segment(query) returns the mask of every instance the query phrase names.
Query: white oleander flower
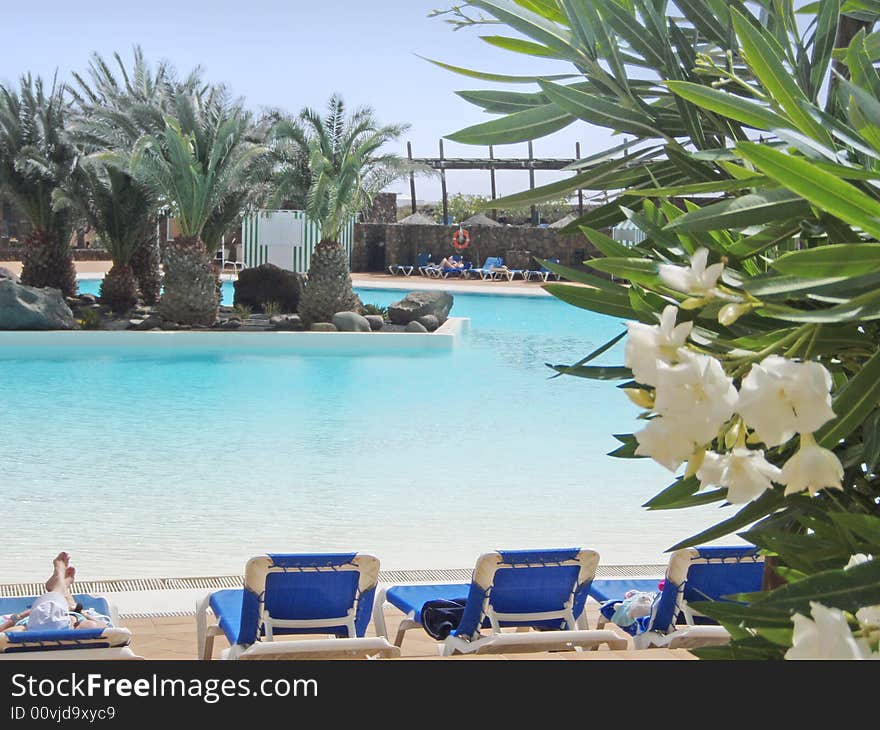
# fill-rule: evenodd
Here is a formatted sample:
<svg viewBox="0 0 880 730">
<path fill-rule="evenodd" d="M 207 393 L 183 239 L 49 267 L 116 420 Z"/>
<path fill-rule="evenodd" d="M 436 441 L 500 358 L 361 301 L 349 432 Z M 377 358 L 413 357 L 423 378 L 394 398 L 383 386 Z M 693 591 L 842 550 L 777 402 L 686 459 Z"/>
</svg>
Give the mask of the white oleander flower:
<svg viewBox="0 0 880 730">
<path fill-rule="evenodd" d="M 832 381 L 829 373 L 820 363 L 810 362 L 798 363 L 776 355 L 770 355 L 758 364 L 754 364 L 741 384 L 737 411 L 763 442 L 769 446 L 781 445 L 789 440 L 797 433 L 811 433 L 836 416 L 831 406 L 830 390 Z"/>
<path fill-rule="evenodd" d="M 781 470 L 766 460 L 762 450 L 753 450 L 743 447 L 738 447 L 725 454 L 707 452 L 697 475 L 702 488 L 712 484 L 728 488 L 727 499 L 730 504 L 743 504 L 755 499 L 772 486 L 772 481 L 779 481 Z"/>
<path fill-rule="evenodd" d="M 823 488 L 842 489 L 841 483 L 845 471 L 839 459 L 833 452 L 818 445 L 811 434 L 801 434 L 800 448 L 783 466 L 778 482 L 786 486 L 785 495 L 794 494 L 808 489 L 811 496 L 815 496 Z"/>
<path fill-rule="evenodd" d="M 875 627 L 880 626 L 880 605 L 864 607 L 855 612 L 856 617 L 861 624 L 870 625 Z M 872 561 L 874 556 L 862 554 L 852 555 L 846 567 L 848 569 L 860 564 Z"/>
<path fill-rule="evenodd" d="M 853 636 L 843 612 L 833 608 L 829 608 L 817 602 L 810 602 L 812 619 L 796 613 L 792 619 L 794 625 L 793 644 L 784 657 L 789 660 L 839 660 L 868 659 L 871 654 L 868 643 Z"/>
<path fill-rule="evenodd" d="M 662 281 L 672 289 L 695 296 L 714 296 L 716 286 L 724 267 L 724 263 L 717 263 L 706 267 L 709 251 L 705 248 L 700 248 L 692 255 L 690 267 L 684 267 L 668 264 L 660 264 L 659 269 L 659 274 Z"/>
<path fill-rule="evenodd" d="M 663 309 L 659 325 L 648 325 L 637 322 L 628 322 L 628 334 L 624 356 L 624 364 L 631 370 L 636 381 L 643 384 L 652 385 L 656 384 L 656 367 L 658 360 L 665 362 L 672 362 L 676 356 L 678 351 L 685 343 L 693 327 L 693 322 L 684 322 L 676 325 L 677 308 L 671 304 Z"/>
<path fill-rule="evenodd" d="M 676 427 L 674 419 L 668 420 L 662 417 L 657 417 L 650 420 L 644 429 L 634 434 L 639 445 L 635 451 L 636 455 L 651 457 L 657 462 L 671 471 L 675 472 L 683 462 L 689 459 L 699 445 Z"/>
<path fill-rule="evenodd" d="M 679 364 L 658 363 L 654 410 L 662 416 L 674 419 L 676 428 L 699 444 L 704 444 L 714 439 L 720 428 L 733 414 L 739 397 L 732 379 L 726 374 L 718 359 L 682 348 L 678 355 Z"/>
</svg>

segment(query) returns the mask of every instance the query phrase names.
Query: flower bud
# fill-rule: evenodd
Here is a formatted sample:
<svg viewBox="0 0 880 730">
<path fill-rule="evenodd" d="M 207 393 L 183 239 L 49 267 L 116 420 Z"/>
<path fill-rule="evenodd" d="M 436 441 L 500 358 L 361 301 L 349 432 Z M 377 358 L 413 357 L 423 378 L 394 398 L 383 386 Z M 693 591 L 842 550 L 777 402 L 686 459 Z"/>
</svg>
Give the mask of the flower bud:
<svg viewBox="0 0 880 730">
<path fill-rule="evenodd" d="M 743 315 L 750 311 L 755 307 L 751 304 L 745 303 L 731 303 L 722 307 L 718 313 L 718 322 L 724 326 L 729 326 L 733 324 Z"/>
<path fill-rule="evenodd" d="M 632 403 L 637 406 L 646 409 L 652 409 L 654 405 L 654 399 L 650 392 L 644 389 L 638 388 L 625 388 L 624 392 Z"/>
</svg>

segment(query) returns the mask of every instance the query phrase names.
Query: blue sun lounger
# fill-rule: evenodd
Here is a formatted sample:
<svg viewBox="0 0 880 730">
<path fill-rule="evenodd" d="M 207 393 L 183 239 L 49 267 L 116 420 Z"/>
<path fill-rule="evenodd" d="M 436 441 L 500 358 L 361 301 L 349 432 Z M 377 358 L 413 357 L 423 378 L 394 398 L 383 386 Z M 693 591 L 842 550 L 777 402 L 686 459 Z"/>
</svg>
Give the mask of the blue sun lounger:
<svg viewBox="0 0 880 730">
<path fill-rule="evenodd" d="M 478 268 L 471 268 L 468 272 L 467 277 L 476 276 L 484 280 L 493 278 L 496 270 L 503 267 L 503 257 L 487 257 L 484 262 L 483 266 Z"/>
<path fill-rule="evenodd" d="M 422 274 L 423 269 L 429 265 L 431 258 L 431 254 L 420 252 L 417 255 L 417 260 L 415 264 L 393 264 L 386 267 L 391 275 L 400 274 L 406 276 L 412 275 L 413 271 L 417 269 Z"/>
<path fill-rule="evenodd" d="M 730 637 L 726 630 L 706 617 L 700 615 L 689 605 L 693 602 L 727 600 L 727 596 L 761 591 L 765 561 L 754 546 L 708 547 L 679 549 L 671 554 L 662 591 L 658 590 L 657 579 L 604 579 L 593 581 L 588 594 L 600 603 L 600 627 L 610 620 L 626 592 L 632 590 L 655 594 L 650 615 L 638 618 L 622 629 L 633 636 L 634 647 L 639 649 L 653 647 L 688 648 L 729 643 Z"/>
<path fill-rule="evenodd" d="M 0 659 L 68 659 L 72 660 L 113 659 L 142 659 L 130 649 L 131 633 L 127 628 L 118 626 L 118 613 L 116 607 L 103 597 L 77 593 L 73 598 L 83 606 L 111 619 L 111 626 L 106 628 L 0 632 Z M 31 606 L 37 596 L 0 598 L 0 614 L 20 613 Z"/>
<path fill-rule="evenodd" d="M 251 558 L 246 565 L 243 589 L 216 590 L 198 603 L 196 616 L 199 658 L 212 659 L 214 637 L 223 633 L 231 646 L 221 654 L 223 659 L 314 658 L 397 656 L 400 651 L 382 639 L 364 637 L 371 615 L 379 568 L 379 558 L 361 553 L 340 554 L 269 554 Z M 273 642 L 274 637 L 286 634 L 330 634 L 337 638 L 302 641 Z M 208 609 L 214 613 L 218 623 L 209 626 L 207 622 Z"/>
<path fill-rule="evenodd" d="M 522 275 L 525 280 L 529 281 L 535 278 L 546 282 L 553 276 L 556 280 L 560 279 L 559 275 L 542 265 L 539 269 L 531 269 L 524 271 Z M 559 264 L 560 262 L 558 258 L 547 260 L 551 263 Z"/>
<path fill-rule="evenodd" d="M 377 594 L 374 618 L 377 635 L 388 636 L 383 610 L 386 601 L 406 614 L 397 633 L 394 644 L 400 646 L 407 630 L 422 626 L 422 610 L 427 602 L 439 599 L 467 599 L 461 621 L 440 646 L 441 654 L 468 653 L 488 653 L 553 650 L 594 649 L 604 642 L 614 649 L 626 648 L 627 640 L 613 630 L 588 630 L 584 611 L 588 591 L 600 558 L 594 550 L 568 549 L 501 551 L 484 554 L 478 558 L 470 584 L 396 585 L 380 589 Z M 501 633 L 504 627 L 525 627 L 542 630 L 534 632 Z M 487 636 L 480 633 L 485 627 L 492 630 Z"/>
</svg>

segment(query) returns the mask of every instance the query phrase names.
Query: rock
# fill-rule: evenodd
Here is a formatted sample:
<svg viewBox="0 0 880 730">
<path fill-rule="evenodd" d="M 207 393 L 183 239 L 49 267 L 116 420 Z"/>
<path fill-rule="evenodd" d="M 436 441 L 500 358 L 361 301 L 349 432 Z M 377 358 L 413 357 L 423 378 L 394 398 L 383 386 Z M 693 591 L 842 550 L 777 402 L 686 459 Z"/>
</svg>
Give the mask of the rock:
<svg viewBox="0 0 880 730">
<path fill-rule="evenodd" d="M 406 331 L 406 326 L 394 324 L 386 323 L 382 326 L 381 332 L 386 333 L 390 332 L 399 333 Z"/>
<path fill-rule="evenodd" d="M 432 315 L 437 318 L 438 326 L 446 321 L 453 304 L 453 296 L 445 292 L 429 291 L 415 291 L 407 294 L 405 298 L 391 305 L 388 309 L 389 317 L 392 323 L 404 325 L 426 315 Z"/>
<path fill-rule="evenodd" d="M 20 283 L 20 277 L 6 267 L 0 267 L 0 280 L 8 279 L 16 283 Z"/>
<path fill-rule="evenodd" d="M 129 324 L 128 329 L 138 329 L 139 326 L 142 325 L 145 320 L 143 319 L 129 319 Z"/>
<path fill-rule="evenodd" d="M 380 315 L 364 315 L 364 317 L 368 322 L 372 331 L 378 331 L 382 329 L 385 324 L 384 318 Z"/>
<path fill-rule="evenodd" d="M 220 313 L 230 314 L 236 312 L 235 308 L 231 306 L 222 305 L 218 308 Z"/>
<path fill-rule="evenodd" d="M 162 319 L 157 315 L 153 314 L 141 321 L 141 323 L 135 327 L 136 330 L 143 331 L 160 327 L 162 324 Z"/>
<path fill-rule="evenodd" d="M 405 327 L 405 332 L 420 333 L 426 333 L 429 331 L 419 322 L 414 320 L 408 323 Z"/>
<path fill-rule="evenodd" d="M 282 312 L 297 312 L 303 289 L 302 275 L 281 268 L 273 264 L 266 263 L 256 267 L 242 270 L 234 284 L 234 305 L 248 306 L 257 311 L 262 311 L 267 302 L 276 302 L 280 307 Z"/>
<path fill-rule="evenodd" d="M 98 297 L 92 294 L 85 293 L 77 296 L 76 298 L 84 305 L 93 305 L 98 303 Z"/>
<path fill-rule="evenodd" d="M 2 278 L 0 282 L 0 330 L 68 330 L 76 328 L 76 322 L 59 289 L 29 287 L 17 283 L 10 278 Z"/>
<path fill-rule="evenodd" d="M 129 321 L 125 319 L 116 319 L 112 320 L 105 321 L 98 329 L 113 331 L 123 331 L 131 328 Z"/>
<path fill-rule="evenodd" d="M 277 315 L 271 317 L 269 321 L 272 326 L 277 330 L 282 331 L 303 331 L 305 328 L 299 315 Z"/>
<path fill-rule="evenodd" d="M 336 325 L 329 323 L 319 323 L 321 322 L 312 324 L 310 330 L 317 332 L 333 332 L 337 331 Z"/>
<path fill-rule="evenodd" d="M 424 315 L 416 319 L 415 321 L 423 326 L 427 331 L 432 332 L 436 330 L 440 325 L 437 317 L 434 315 L 428 314 L 430 315 Z"/>
<path fill-rule="evenodd" d="M 181 329 L 181 325 L 175 322 L 161 320 L 161 329 L 167 331 L 175 331 Z"/>
<path fill-rule="evenodd" d="M 335 313 L 333 319 L 333 323 L 337 330 L 345 332 L 368 332 L 372 331 L 369 321 L 363 316 L 355 312 L 347 311 Z"/>
<path fill-rule="evenodd" d="M 232 317 L 219 323 L 220 328 L 229 330 L 238 329 L 242 326 L 242 320 L 236 317 Z"/>
</svg>

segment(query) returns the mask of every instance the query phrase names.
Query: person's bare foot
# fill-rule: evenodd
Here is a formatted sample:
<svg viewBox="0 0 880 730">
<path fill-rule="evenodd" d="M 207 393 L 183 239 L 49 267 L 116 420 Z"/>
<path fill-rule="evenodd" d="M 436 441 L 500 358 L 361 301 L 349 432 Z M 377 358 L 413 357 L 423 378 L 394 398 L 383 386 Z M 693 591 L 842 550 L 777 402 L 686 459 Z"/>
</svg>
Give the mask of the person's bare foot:
<svg viewBox="0 0 880 730">
<path fill-rule="evenodd" d="M 75 570 L 69 566 L 70 556 L 67 552 L 61 551 L 53 561 L 54 572 L 46 582 L 46 588 L 47 592 L 58 592 L 65 593 L 73 581 Z"/>
</svg>

